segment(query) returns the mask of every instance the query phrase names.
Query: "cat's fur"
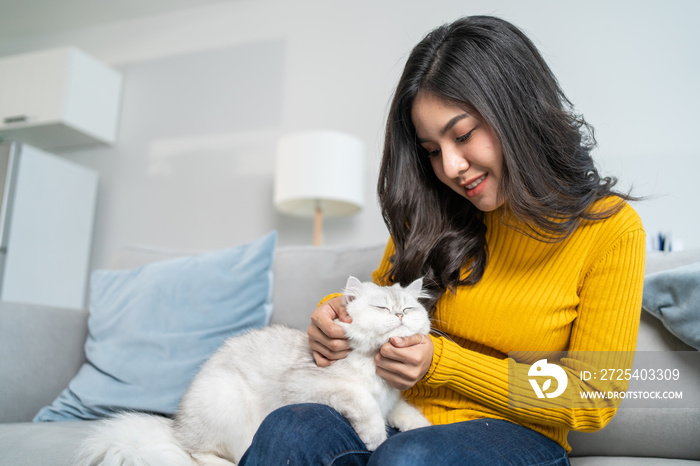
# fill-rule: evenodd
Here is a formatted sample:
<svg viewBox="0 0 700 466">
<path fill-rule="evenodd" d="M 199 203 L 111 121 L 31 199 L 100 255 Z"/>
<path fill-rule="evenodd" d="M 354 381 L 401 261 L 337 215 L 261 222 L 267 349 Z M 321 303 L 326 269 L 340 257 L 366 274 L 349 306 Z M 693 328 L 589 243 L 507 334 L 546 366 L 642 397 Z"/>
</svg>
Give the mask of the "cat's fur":
<svg viewBox="0 0 700 466">
<path fill-rule="evenodd" d="M 375 373 L 374 356 L 389 338 L 429 333 L 430 317 L 418 300 L 423 297 L 421 278 L 404 289 L 397 285 L 381 287 L 350 277 L 344 291 L 346 307 L 353 323 L 336 322 L 344 328 L 353 351 L 345 358 L 326 368 L 318 367 L 313 360 L 306 334 L 300 330 L 279 326 L 271 326 L 229 339 L 205 364 L 184 395 L 174 420 L 137 413 L 125 413 L 100 423 L 94 434 L 86 440 L 80 453 L 80 465 L 229 465 L 237 463 L 250 444 L 254 434 L 265 417 L 274 410 L 289 404 L 312 402 L 331 406 L 346 417 L 369 450 L 374 450 L 386 439 L 385 422 L 401 431 L 429 425 L 428 421 L 402 398 L 399 391 L 391 387 Z"/>
</svg>

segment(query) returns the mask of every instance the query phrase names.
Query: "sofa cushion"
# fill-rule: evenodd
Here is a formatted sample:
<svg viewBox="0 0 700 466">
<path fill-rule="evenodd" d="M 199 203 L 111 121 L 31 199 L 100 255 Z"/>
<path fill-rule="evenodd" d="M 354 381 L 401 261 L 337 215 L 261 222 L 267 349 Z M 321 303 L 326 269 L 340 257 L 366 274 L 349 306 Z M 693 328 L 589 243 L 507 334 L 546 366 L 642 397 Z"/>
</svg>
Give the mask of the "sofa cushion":
<svg viewBox="0 0 700 466">
<path fill-rule="evenodd" d="M 310 315 L 316 308 L 320 300 L 329 294 L 341 292 L 350 274 L 363 281 L 371 281 L 371 274 L 379 265 L 386 246 L 385 242 L 381 244 L 359 247 L 327 246 L 326 247 L 304 246 L 289 246 L 277 249 L 274 265 L 275 283 L 273 295 L 274 310 L 272 319 L 274 323 L 282 324 L 306 331 L 310 323 Z"/>
<path fill-rule="evenodd" d="M 653 457 L 623 456 L 616 457 L 612 456 L 589 456 L 587 457 L 574 457 L 570 458 L 570 462 L 571 466 L 697 466 L 697 462 L 693 460 L 672 459 Z"/>
<path fill-rule="evenodd" d="M 85 346 L 87 361 L 69 385 L 51 405 L 40 410 L 34 421 L 50 421 L 100 418 L 125 409 L 173 414 L 185 390 L 203 362 L 229 337 L 244 330 L 268 325 L 272 310 L 272 265 L 277 235 L 273 232 L 250 243 L 229 249 L 154 263 L 130 270 L 101 270 L 93 272 L 91 279 L 90 315 L 88 321 L 89 334 Z"/>
<path fill-rule="evenodd" d="M 87 335 L 87 310 L 51 307 L 45 305 L 0 301 L 0 423 L 31 421 L 40 408 L 52 402 L 67 385 L 85 361 L 84 352 L 84 345 Z"/>
<path fill-rule="evenodd" d="M 0 424 L 0 464 L 16 466 L 41 466 L 45 465 L 58 466 L 76 466 L 76 454 L 83 439 L 90 435 L 97 422 L 34 423 L 26 422 L 20 423 Z"/>
</svg>

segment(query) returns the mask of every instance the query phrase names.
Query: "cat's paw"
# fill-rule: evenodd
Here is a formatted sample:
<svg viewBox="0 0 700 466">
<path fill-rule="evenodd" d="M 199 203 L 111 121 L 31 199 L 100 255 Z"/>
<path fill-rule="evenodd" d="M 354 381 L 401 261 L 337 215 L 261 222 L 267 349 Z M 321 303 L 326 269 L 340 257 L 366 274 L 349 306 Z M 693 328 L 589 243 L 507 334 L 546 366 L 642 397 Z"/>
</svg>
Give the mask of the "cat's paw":
<svg viewBox="0 0 700 466">
<path fill-rule="evenodd" d="M 369 422 L 363 423 L 361 425 L 355 426 L 355 430 L 369 451 L 373 451 L 377 449 L 381 443 L 385 441 L 387 437 L 386 428 L 383 421 L 380 417 Z"/>
<path fill-rule="evenodd" d="M 360 436 L 366 447 L 368 451 L 374 451 L 386 440 L 387 436 L 386 432 L 384 430 L 381 434 L 375 433 L 370 435 Z"/>
<path fill-rule="evenodd" d="M 431 423 L 421 415 L 415 416 L 406 416 L 403 418 L 395 419 L 396 423 L 391 425 L 400 431 L 406 431 L 423 427 L 427 427 L 431 425 Z"/>
<path fill-rule="evenodd" d="M 431 425 L 429 421 L 415 408 L 402 402 L 401 404 L 397 405 L 393 412 L 391 412 L 388 419 L 390 425 L 402 432 L 423 427 L 426 427 Z"/>
</svg>

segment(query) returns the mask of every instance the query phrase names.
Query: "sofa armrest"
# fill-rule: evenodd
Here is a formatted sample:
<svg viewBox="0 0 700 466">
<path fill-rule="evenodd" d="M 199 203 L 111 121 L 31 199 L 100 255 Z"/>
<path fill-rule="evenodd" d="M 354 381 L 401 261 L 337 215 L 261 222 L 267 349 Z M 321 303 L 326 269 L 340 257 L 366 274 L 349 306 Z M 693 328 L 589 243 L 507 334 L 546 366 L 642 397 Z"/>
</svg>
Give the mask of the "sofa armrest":
<svg viewBox="0 0 700 466">
<path fill-rule="evenodd" d="M 87 334 L 87 310 L 66 309 L 46 306 L 8 302 L 0 302 L 0 423 L 30 421 L 41 407 L 51 403 L 54 399 L 68 384 L 85 360 L 84 345 Z"/>
</svg>

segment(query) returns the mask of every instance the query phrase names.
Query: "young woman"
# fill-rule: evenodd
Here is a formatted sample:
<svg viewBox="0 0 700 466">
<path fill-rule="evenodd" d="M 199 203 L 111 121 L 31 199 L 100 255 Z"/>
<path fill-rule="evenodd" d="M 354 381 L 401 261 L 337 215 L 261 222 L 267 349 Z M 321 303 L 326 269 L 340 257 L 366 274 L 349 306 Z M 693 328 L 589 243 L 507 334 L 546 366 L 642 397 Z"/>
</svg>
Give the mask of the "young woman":
<svg viewBox="0 0 700 466">
<path fill-rule="evenodd" d="M 568 430 L 600 430 L 613 416 L 617 405 L 574 407 L 563 404 L 550 408 L 508 403 L 509 364 L 520 372 L 536 362 L 532 352 L 541 356 L 559 351 L 634 351 L 641 304 L 645 243 L 645 235 L 638 215 L 613 188 L 616 180 L 599 176 L 590 154 L 594 142 L 591 128 L 573 110 L 552 73 L 530 40 L 516 26 L 495 17 L 467 17 L 433 30 L 412 50 L 397 88 L 389 114 L 378 191 L 383 214 L 391 239 L 374 278 L 379 284 L 406 283 L 424 276 L 435 298 L 430 304 L 435 330 L 428 339 L 420 336 L 387 342 L 376 359 L 377 372 L 422 410 L 433 426 L 390 436 L 373 454 L 368 451 L 341 415 L 321 405 L 290 406 L 272 414 L 262 425 L 242 464 L 333 464 L 422 465 L 426 464 L 483 465 L 513 464 L 568 465 Z M 329 296 L 313 314 L 308 338 L 318 365 L 327 365 L 347 354 L 348 345 L 333 318 L 348 319 L 338 296 Z M 569 384 L 582 385 L 578 372 L 561 360 Z"/>
</svg>

